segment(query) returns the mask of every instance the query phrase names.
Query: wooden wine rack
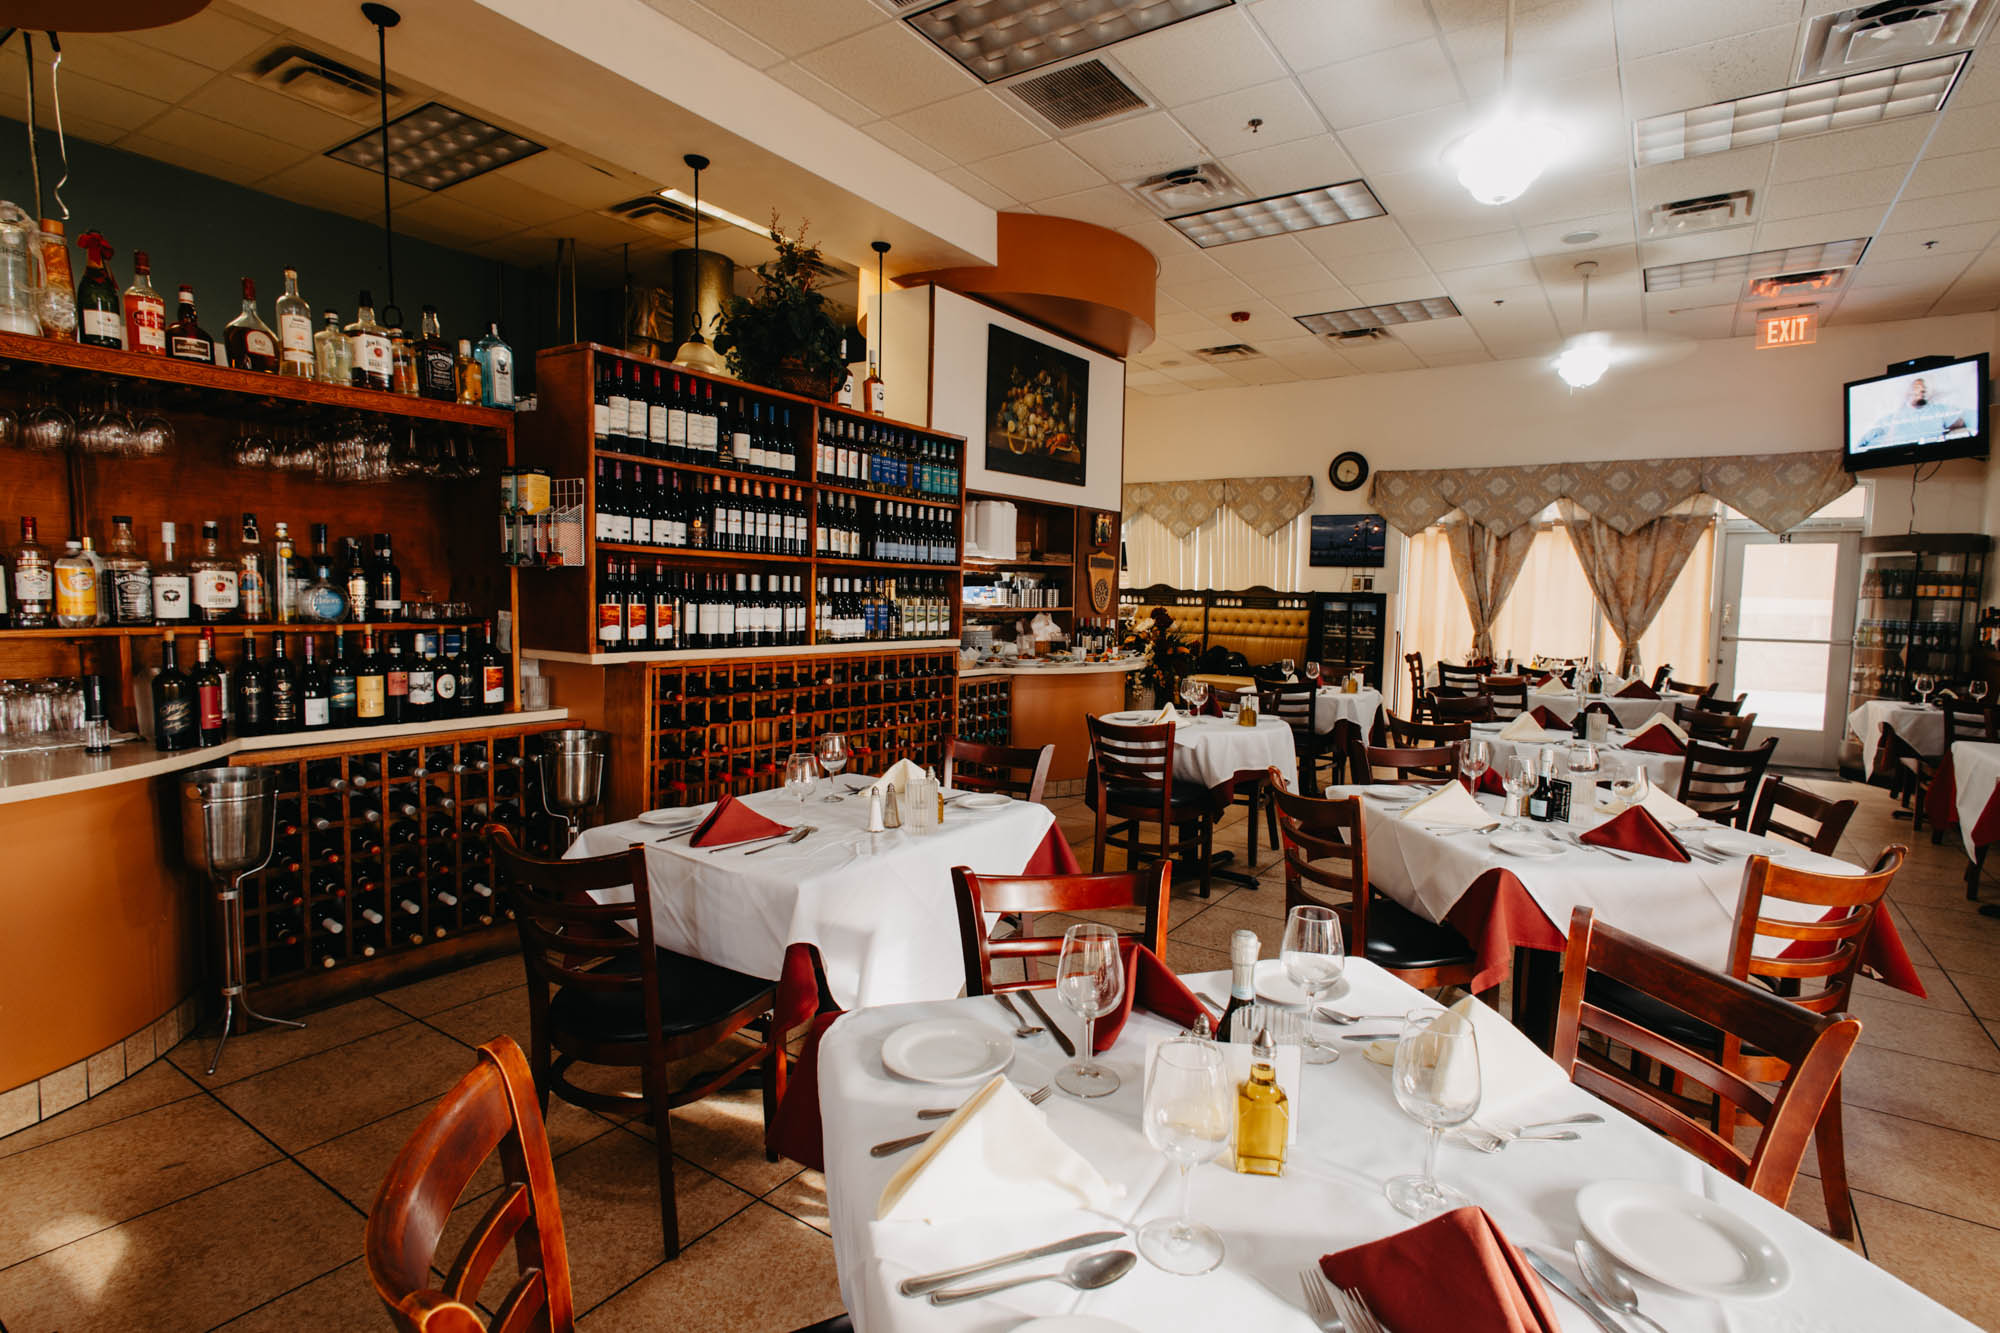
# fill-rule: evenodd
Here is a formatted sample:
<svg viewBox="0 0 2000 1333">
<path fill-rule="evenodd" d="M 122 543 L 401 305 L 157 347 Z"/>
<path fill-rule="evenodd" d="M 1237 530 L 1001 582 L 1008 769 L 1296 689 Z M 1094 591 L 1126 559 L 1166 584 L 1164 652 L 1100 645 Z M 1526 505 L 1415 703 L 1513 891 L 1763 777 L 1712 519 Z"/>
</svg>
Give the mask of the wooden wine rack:
<svg viewBox="0 0 2000 1333">
<path fill-rule="evenodd" d="M 946 739 L 956 733 L 956 658 L 952 651 L 888 651 L 866 654 L 804 653 L 795 657 L 699 663 L 653 663 L 647 679 L 645 809 L 696 803 L 780 787 L 786 757 L 796 750 L 810 750 L 819 734 L 839 730 L 849 737 L 851 772 L 877 775 L 905 757 L 920 765 L 941 766 Z"/>
<path fill-rule="evenodd" d="M 1012 682 L 1010 677 L 974 678 L 960 683 L 958 691 L 959 737 L 969 741 L 1003 746 L 1012 744 Z"/>
<path fill-rule="evenodd" d="M 507 825 L 532 852 L 560 856 L 563 841 L 541 809 L 532 737 L 565 724 L 557 722 L 529 726 L 478 728 L 409 737 L 394 743 L 367 741 L 240 754 L 232 762 L 274 770 L 277 782 L 274 849 L 267 867 L 244 881 L 246 984 L 281 1010 L 318 1006 L 333 998 L 458 965 L 473 955 L 505 953 L 514 947 L 515 931 L 492 889 L 491 854 L 477 829 L 489 820 Z M 415 871 L 396 874 L 391 867 L 407 856 Z M 320 927 L 328 917 L 342 924 L 337 935 Z M 379 926 L 368 921 L 367 911 L 381 914 Z M 332 821 L 323 829 L 315 826 L 321 814 Z"/>
</svg>

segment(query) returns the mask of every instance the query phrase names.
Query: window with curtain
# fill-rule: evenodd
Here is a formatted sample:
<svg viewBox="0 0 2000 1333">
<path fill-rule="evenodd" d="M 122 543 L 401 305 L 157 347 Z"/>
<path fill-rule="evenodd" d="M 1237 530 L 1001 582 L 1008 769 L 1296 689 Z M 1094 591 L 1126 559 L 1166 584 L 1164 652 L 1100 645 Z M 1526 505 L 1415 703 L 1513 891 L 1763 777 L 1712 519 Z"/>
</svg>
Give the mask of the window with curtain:
<svg viewBox="0 0 2000 1333">
<path fill-rule="evenodd" d="M 1268 537 L 1226 507 L 1183 540 L 1158 521 L 1142 514 L 1128 516 L 1123 527 L 1128 568 L 1121 581 L 1124 587 L 1137 588 L 1160 584 L 1189 589 L 1235 589 L 1261 585 L 1283 592 L 1301 589 L 1309 541 L 1309 516 L 1303 514 Z"/>
</svg>

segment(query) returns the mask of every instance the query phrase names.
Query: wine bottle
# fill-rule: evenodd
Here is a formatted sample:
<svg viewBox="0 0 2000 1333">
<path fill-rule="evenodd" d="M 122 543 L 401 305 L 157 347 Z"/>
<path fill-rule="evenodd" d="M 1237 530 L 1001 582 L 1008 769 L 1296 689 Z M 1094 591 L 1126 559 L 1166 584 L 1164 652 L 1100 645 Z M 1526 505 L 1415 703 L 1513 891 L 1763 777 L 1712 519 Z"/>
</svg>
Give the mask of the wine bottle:
<svg viewBox="0 0 2000 1333">
<path fill-rule="evenodd" d="M 331 703 L 328 679 L 325 672 L 315 661 L 316 648 L 314 635 L 306 634 L 303 641 L 303 656 L 299 682 L 300 726 L 303 730 L 327 729 L 331 724 Z"/>
<path fill-rule="evenodd" d="M 221 673 L 212 656 L 213 630 L 205 630 L 197 645 L 196 664 L 190 678 L 196 701 L 198 744 L 204 747 L 218 745 L 225 739 L 226 729 L 223 706 L 224 688 Z"/>
<path fill-rule="evenodd" d="M 274 635 L 272 657 L 266 671 L 267 679 L 269 731 L 275 735 L 297 730 L 301 724 L 299 681 L 289 656 L 286 635 Z"/>
<path fill-rule="evenodd" d="M 495 714 L 505 711 L 508 696 L 507 659 L 499 653 L 494 641 L 491 620 L 482 621 L 481 634 L 482 648 L 477 662 L 480 691 L 480 712 Z"/>
<path fill-rule="evenodd" d="M 334 656 L 327 673 L 326 695 L 331 726 L 336 728 L 357 726 L 357 678 L 354 664 L 348 657 L 344 631 L 336 632 Z"/>
<path fill-rule="evenodd" d="M 152 681 L 151 689 L 153 705 L 155 745 L 161 752 L 177 752 L 194 748 L 198 743 L 198 717 L 193 688 L 188 676 L 179 669 L 177 649 L 174 633 L 165 634 L 162 668 Z"/>
<path fill-rule="evenodd" d="M 381 658 L 375 653 L 373 630 L 363 629 L 362 634 L 362 654 L 354 669 L 356 709 L 356 724 L 364 726 L 382 725 L 386 720 L 386 668 Z"/>
<path fill-rule="evenodd" d="M 87 345 L 122 349 L 126 343 L 121 296 L 108 270 L 107 260 L 114 251 L 98 231 L 92 230 L 79 235 L 76 244 L 88 254 L 86 269 L 77 286 L 76 297 L 79 318 L 78 341 Z"/>
<path fill-rule="evenodd" d="M 1231 963 L 1231 990 L 1228 1003 L 1216 1030 L 1220 1041 L 1249 1040 L 1253 1033 L 1238 1033 L 1238 1014 L 1255 1002 L 1255 970 L 1260 946 L 1256 933 L 1248 929 L 1239 929 L 1232 934 L 1230 947 Z M 1246 1013 L 1242 1021 L 1247 1023 L 1249 1017 Z"/>
<path fill-rule="evenodd" d="M 403 657 L 401 643 L 393 635 L 385 635 L 388 641 L 387 654 L 383 662 L 385 687 L 384 702 L 384 720 L 386 724 L 395 725 L 409 720 L 409 669 Z"/>
<path fill-rule="evenodd" d="M 242 659 L 235 674 L 235 711 L 238 735 L 248 736 L 265 734 L 276 730 L 271 715 L 271 674 L 257 656 L 257 647 L 253 636 L 246 632 L 243 638 Z"/>
</svg>

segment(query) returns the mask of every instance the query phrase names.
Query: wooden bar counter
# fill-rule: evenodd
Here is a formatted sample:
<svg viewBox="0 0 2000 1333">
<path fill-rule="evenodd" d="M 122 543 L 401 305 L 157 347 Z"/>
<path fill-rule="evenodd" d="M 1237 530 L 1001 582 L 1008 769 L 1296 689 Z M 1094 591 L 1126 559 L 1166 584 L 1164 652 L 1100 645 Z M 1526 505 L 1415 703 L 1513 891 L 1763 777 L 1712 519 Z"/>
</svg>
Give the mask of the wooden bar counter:
<svg viewBox="0 0 2000 1333">
<path fill-rule="evenodd" d="M 976 667 L 960 671 L 961 716 L 970 719 L 994 712 L 998 701 L 985 696 L 1004 688 L 1006 724 L 1004 736 L 996 720 L 985 724 L 973 722 L 966 728 L 968 739 L 992 740 L 1021 747 L 1056 746 L 1050 774 L 1051 783 L 1075 783 L 1079 792 L 1089 761 L 1089 742 L 1085 716 L 1124 710 L 1130 673 L 1146 665 L 1141 656 L 1104 662 L 1048 662 L 1038 665 Z"/>
</svg>

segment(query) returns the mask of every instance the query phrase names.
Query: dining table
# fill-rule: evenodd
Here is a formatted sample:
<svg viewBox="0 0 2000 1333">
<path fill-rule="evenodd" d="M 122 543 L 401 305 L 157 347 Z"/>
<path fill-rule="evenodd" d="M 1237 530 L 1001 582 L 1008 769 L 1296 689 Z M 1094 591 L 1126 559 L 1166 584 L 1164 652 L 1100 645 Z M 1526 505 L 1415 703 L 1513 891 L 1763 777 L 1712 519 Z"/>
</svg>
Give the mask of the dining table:
<svg viewBox="0 0 2000 1333">
<path fill-rule="evenodd" d="M 1315 691 L 1313 731 L 1323 734 L 1332 731 L 1337 722 L 1344 720 L 1353 722 L 1363 738 L 1372 736 L 1383 707 L 1383 697 L 1380 691 L 1371 686 L 1363 686 L 1351 694 L 1336 686 L 1322 686 Z"/>
<path fill-rule="evenodd" d="M 1875 778 L 1882 723 L 1888 723 L 1900 737 L 1919 753 L 1926 756 L 1940 755 L 1945 749 L 1943 710 L 1935 705 L 1881 698 L 1866 701 L 1847 716 L 1847 732 L 1861 745 L 1863 778 Z"/>
<path fill-rule="evenodd" d="M 960 994 L 965 980 L 951 869 L 961 865 L 995 875 L 1077 873 L 1079 864 L 1046 805 L 950 791 L 940 824 L 920 833 L 904 827 L 869 833 L 868 778 L 850 773 L 830 781 L 844 796 L 835 803 L 816 793 L 802 802 L 782 788 L 736 798 L 752 810 L 789 828 L 812 827 L 802 840 L 746 843 L 718 848 L 692 847 L 684 825 L 713 808 L 707 805 L 665 810 L 586 829 L 566 854 L 570 858 L 623 852 L 635 843 L 645 847 L 651 913 L 658 946 L 754 976 L 777 980 L 786 946 L 799 941 L 818 945 L 834 1000 L 846 1009 Z M 630 901 L 630 887 L 597 892 L 600 902 Z"/>
<path fill-rule="evenodd" d="M 1655 714 L 1663 712 L 1671 718 L 1677 705 L 1695 705 L 1701 696 L 1668 690 L 1653 698 L 1621 696 L 1614 692 L 1605 694 L 1587 693 L 1580 700 L 1575 691 L 1558 686 L 1529 688 L 1526 707 L 1531 710 L 1538 706 L 1544 707 L 1566 720 L 1573 720 L 1576 713 L 1594 703 L 1601 703 L 1610 709 L 1619 727 L 1630 728 L 1639 726 Z"/>
<path fill-rule="evenodd" d="M 1977 865 L 1985 847 L 2000 841 L 2000 743 L 1961 740 L 1953 742 L 1932 778 L 1926 796 L 1928 813 L 1937 828 L 1946 829 L 1956 826 L 1968 857 Z"/>
<path fill-rule="evenodd" d="M 870 1145 L 932 1126 L 916 1110 L 957 1104 L 974 1088 L 919 1082 L 888 1072 L 884 1046 L 913 1022 L 950 1018 L 970 1024 L 1010 1048 L 1005 1076 L 1024 1092 L 1047 1084 L 1065 1058 L 1047 1033 L 1022 1037 L 991 997 L 878 1007 L 841 1016 L 824 1035 L 819 1072 L 828 1212 L 842 1297 L 859 1333 L 1033 1333 L 1045 1319 L 1050 1333 L 1231 1329 L 1302 1333 L 1324 1328 L 1306 1312 L 1299 1272 L 1328 1254 L 1403 1232 L 1414 1224 L 1386 1202 L 1384 1182 L 1423 1163 L 1428 1131 L 1399 1107 L 1388 1069 L 1363 1057 L 1356 1042 L 1334 1064 L 1304 1064 L 1287 1092 L 1297 1132 L 1280 1176 L 1237 1174 L 1220 1158 L 1191 1170 L 1189 1211 L 1223 1237 L 1220 1266 L 1200 1276 L 1172 1276 L 1141 1258 L 1121 1279 L 1087 1292 L 1048 1280 L 942 1307 L 898 1291 L 901 1281 L 1091 1232 L 1122 1233 L 1094 1250 L 1137 1249 L 1132 1234 L 1147 1221 L 1179 1213 L 1178 1173 L 1148 1141 L 1141 1122 L 1148 1051 L 1180 1028 L 1155 1014 L 1135 1010 L 1101 1060 L 1121 1081 L 1115 1093 L 1090 1101 L 1057 1092 L 1029 1114 L 1109 1183 L 1111 1200 L 1096 1207 L 1054 1201 L 1012 1212 L 982 1209 L 983 1193 L 969 1188 L 953 1215 L 931 1220 L 879 1219 L 880 1200 L 907 1155 L 871 1156 Z M 1437 1179 L 1485 1210 L 1508 1240 L 1541 1256 L 1575 1284 L 1583 1190 L 1609 1200 L 1669 1197 L 1680 1208 L 1721 1209 L 1770 1244 L 1763 1271 L 1790 1274 L 1776 1294 L 1719 1301 L 1633 1274 L 1641 1311 L 1675 1333 L 1789 1333 L 1894 1328 L 1900 1333 L 1963 1333 L 1975 1326 L 1568 1080 L 1547 1056 L 1512 1050 L 1503 1074 L 1520 1095 L 1474 1122 L 1492 1129 L 1583 1114 L 1601 1116 L 1570 1141 L 1515 1143 L 1490 1154 L 1448 1137 L 1438 1153 Z M 1336 1000 L 1349 1013 L 1396 1014 L 1436 1007 L 1419 992 L 1364 960 L 1349 958 Z M 1071 1252 L 967 1279 L 965 1284 L 1061 1271 Z M 1550 1292 L 1563 1333 L 1602 1333 L 1580 1307 Z M 1663 1276 L 1678 1276 L 1689 1257 L 1683 1245 L 1652 1246 Z M 1198 991 L 1227 994 L 1226 973 L 1185 978 Z M 1078 1020 L 1045 991 L 1050 1012 L 1074 1034 Z M 1393 1333 L 1441 1333 L 1434 1327 L 1396 1327 Z"/>
<path fill-rule="evenodd" d="M 1208 791 L 1217 810 L 1233 801 L 1239 784 L 1266 781 L 1268 768 L 1275 767 L 1284 775 L 1288 789 L 1298 789 L 1297 748 L 1290 725 L 1276 718 L 1260 714 L 1254 726 L 1244 726 L 1233 716 L 1190 715 L 1179 711 L 1175 715 L 1173 764 L 1175 783 L 1193 783 Z M 1222 849 L 1209 856 L 1209 875 L 1244 888 L 1256 885 L 1255 875 L 1227 869 L 1236 856 L 1232 849 Z M 1130 725 L 1155 723 L 1160 716 L 1157 710 L 1138 710 L 1106 715 L 1106 720 Z M 1199 874 L 1198 867 L 1189 867 L 1176 874 Z"/>
<path fill-rule="evenodd" d="M 1598 743 L 1600 781 L 1607 783 L 1620 766 L 1629 767 L 1634 764 L 1644 769 L 1653 786 L 1670 794 L 1677 791 L 1685 764 L 1685 753 L 1673 754 L 1647 749 L 1632 749 L 1625 744 L 1638 733 L 1621 727 L 1609 729 L 1606 741 Z M 1509 723 L 1473 723 L 1470 737 L 1488 742 L 1491 765 L 1498 770 L 1509 755 L 1525 751 L 1535 757 L 1546 746 L 1558 746 L 1558 753 L 1566 756 L 1574 735 L 1566 730 L 1539 729 L 1534 735 L 1505 737 L 1499 734 Z"/>
</svg>

